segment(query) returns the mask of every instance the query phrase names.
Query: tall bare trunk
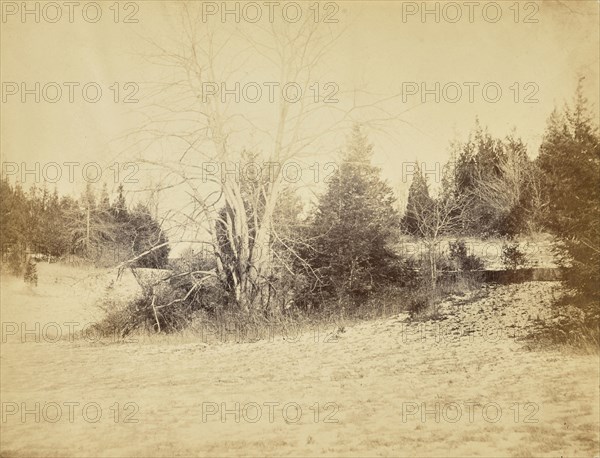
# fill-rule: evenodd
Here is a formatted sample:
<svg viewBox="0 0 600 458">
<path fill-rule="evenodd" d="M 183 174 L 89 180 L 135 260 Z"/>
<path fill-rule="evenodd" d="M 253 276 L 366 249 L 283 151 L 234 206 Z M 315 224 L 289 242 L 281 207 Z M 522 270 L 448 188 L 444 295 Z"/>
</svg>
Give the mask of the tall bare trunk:
<svg viewBox="0 0 600 458">
<path fill-rule="evenodd" d="M 431 245 L 429 249 L 429 253 L 430 269 L 432 288 L 435 290 L 437 286 L 437 268 L 435 254 L 435 245 Z"/>
<path fill-rule="evenodd" d="M 87 207 L 86 224 L 86 252 L 88 252 L 89 254 L 90 246 L 90 208 L 89 203 Z"/>
</svg>

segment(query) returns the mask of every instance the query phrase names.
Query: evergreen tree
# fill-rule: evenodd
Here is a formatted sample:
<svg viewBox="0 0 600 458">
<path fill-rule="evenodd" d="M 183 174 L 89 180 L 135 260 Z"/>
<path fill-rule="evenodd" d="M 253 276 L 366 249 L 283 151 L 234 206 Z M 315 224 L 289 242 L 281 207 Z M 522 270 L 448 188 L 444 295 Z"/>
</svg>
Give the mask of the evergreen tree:
<svg viewBox="0 0 600 458">
<path fill-rule="evenodd" d="M 39 218 L 43 211 L 43 194 L 34 183 L 31 187 L 26 195 L 26 206 L 27 210 L 26 215 L 26 219 L 25 238 L 27 250 L 31 252 L 38 252 L 38 244 L 43 235 L 41 226 L 39 223 Z"/>
<path fill-rule="evenodd" d="M 27 265 L 27 252 L 45 255 L 49 260 L 69 254 L 79 253 L 91 261 L 107 266 L 129 259 L 168 241 L 157 221 L 153 218 L 145 207 L 141 206 L 131 213 L 126 209 L 122 185 L 115 202 L 111 207 L 107 189 L 103 188 L 99 203 L 89 182 L 79 201 L 67 196 L 59 198 L 57 188 L 51 194 L 45 185 L 40 189 L 34 185 L 25 193 L 18 182 L 13 188 L 7 179 L 3 178 L 0 182 L 0 239 L 3 263 L 7 261 L 13 274 L 21 276 L 26 269 L 32 272 L 32 267 Z M 168 261 L 169 246 L 164 246 L 135 263 L 141 267 L 165 267 Z"/>
<path fill-rule="evenodd" d="M 534 169 L 527 155 L 526 145 L 512 133 L 504 139 L 495 139 L 477 123 L 475 131 L 466 144 L 460 145 L 454 170 L 454 182 L 452 186 L 455 196 L 469 204 L 464 213 L 466 231 L 472 234 L 487 236 L 494 234 L 513 236 L 528 227 L 527 219 L 533 210 L 530 204 L 532 188 L 532 183 L 535 179 Z"/>
<path fill-rule="evenodd" d="M 314 270 L 318 273 L 322 281 L 322 290 L 340 296 L 348 294 L 355 296 L 360 296 L 393 276 L 392 266 L 396 256 L 388 247 L 389 240 L 398 231 L 399 219 L 394 207 L 395 198 L 389 185 L 380 178 L 380 169 L 371 164 L 373 149 L 359 127 L 355 126 L 345 152 L 343 153 L 339 167 L 332 177 L 327 190 L 320 200 L 310 230 L 311 250 L 305 255 Z"/>
<path fill-rule="evenodd" d="M 124 195 L 124 188 L 122 183 L 120 183 L 117 190 L 117 197 L 111 206 L 111 211 L 116 221 L 123 221 L 127 220 L 127 207 Z"/>
<path fill-rule="evenodd" d="M 28 216 L 28 203 L 25 195 L 19 183 L 12 187 L 6 178 L 2 178 L 0 182 L 0 238 L 2 253 L 2 261 L 7 263 L 13 274 L 20 276 L 23 272 L 25 260 L 25 254 L 28 244 L 26 236 L 27 232 Z"/>
<path fill-rule="evenodd" d="M 48 262 L 52 258 L 58 258 L 68 253 L 70 248 L 70 241 L 69 230 L 66 217 L 61 207 L 57 189 L 55 188 L 52 194 L 48 193 L 43 208 L 38 218 L 38 222 L 42 230 L 38 231 L 40 235 L 36 243 L 36 250 L 40 253 L 48 257 Z"/>
<path fill-rule="evenodd" d="M 103 185 L 100 197 L 99 204 L 99 210 L 102 214 L 106 214 L 109 212 L 110 208 L 110 200 L 108 192 L 106 183 L 103 183 Z"/>
<path fill-rule="evenodd" d="M 547 198 L 549 209 L 546 215 L 546 225 L 563 240 L 568 254 L 572 258 L 573 268 L 568 278 L 573 286 L 597 297 L 600 280 L 600 186 L 600 138 L 597 125 L 594 125 L 587 100 L 584 96 L 581 77 L 578 84 L 573 107 L 565 106 L 562 113 L 554 111 L 550 117 L 537 161 L 542 172 L 542 189 Z"/>
<path fill-rule="evenodd" d="M 402 227 L 405 232 L 412 235 L 420 236 L 421 234 L 418 225 L 419 220 L 416 214 L 417 209 L 421 209 L 431 205 L 431 198 L 429 192 L 429 187 L 426 178 L 423 174 L 417 162 L 415 162 L 415 172 L 409 191 L 406 211 L 402 219 Z"/>
</svg>

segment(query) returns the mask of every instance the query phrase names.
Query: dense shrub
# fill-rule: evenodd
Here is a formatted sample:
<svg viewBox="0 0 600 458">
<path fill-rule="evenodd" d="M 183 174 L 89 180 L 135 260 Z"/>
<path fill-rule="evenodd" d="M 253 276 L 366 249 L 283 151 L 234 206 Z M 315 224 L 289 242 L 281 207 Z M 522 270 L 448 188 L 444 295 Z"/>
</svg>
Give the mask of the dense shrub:
<svg viewBox="0 0 600 458">
<path fill-rule="evenodd" d="M 24 282 L 32 286 L 37 286 L 38 282 L 37 266 L 34 260 L 30 258 L 27 262 L 25 267 L 24 278 Z"/>
<path fill-rule="evenodd" d="M 463 209 L 464 228 L 469 234 L 481 236 L 502 235 L 514 236 L 530 225 L 529 220 L 536 209 L 533 193 L 536 179 L 535 168 L 528 157 L 525 143 L 511 134 L 503 139 L 495 138 L 477 123 L 475 131 L 466 143 L 458 145 L 457 156 L 454 166 L 452 183 L 454 192 L 458 195 L 468 197 L 467 204 Z"/>
<path fill-rule="evenodd" d="M 95 330 L 103 337 L 115 336 L 124 337 L 135 331 L 158 332 L 171 332 L 183 329 L 187 326 L 192 318 L 192 310 L 189 304 L 181 302 L 176 303 L 163 308 L 156 308 L 162 305 L 168 304 L 171 300 L 169 297 L 144 294 L 123 306 L 114 303 L 110 300 L 101 304 L 107 314 L 102 321 L 95 325 Z"/>
<path fill-rule="evenodd" d="M 574 102 L 572 107 L 566 106 L 563 112 L 554 111 L 549 119 L 537 161 L 542 174 L 542 189 L 548 205 L 544 220 L 545 226 L 561 239 L 563 252 L 568 257 L 571 267 L 565 278 L 568 284 L 587 296 L 597 299 L 600 294 L 600 226 L 598 222 L 600 215 L 600 188 L 598 184 L 600 177 L 600 138 L 597 121 L 594 116 L 583 93 L 583 79 L 580 79 Z"/>
<path fill-rule="evenodd" d="M 169 271 L 140 270 L 143 272 L 159 272 L 149 281 L 140 279 L 141 273 L 135 274 L 143 291 L 140 296 L 125 305 L 119 304 L 114 292 L 114 285 L 109 285 L 100 304 L 106 313 L 105 319 L 97 327 L 97 331 L 104 336 L 117 335 L 124 336 L 136 330 L 170 333 L 182 330 L 190 324 L 199 310 L 215 314 L 229 301 L 224 287 L 214 274 L 215 260 L 203 253 L 195 253 L 189 249 L 181 258 L 171 262 Z"/>
<path fill-rule="evenodd" d="M 147 252 L 149 253 L 137 260 L 135 266 L 142 267 L 160 269 L 167 266 L 170 249 L 167 244 L 168 240 L 159 222 L 151 216 L 148 209 L 142 205 L 138 205 L 129 215 L 128 219 L 125 225 L 128 237 L 125 238 L 126 245 L 130 245 L 133 251 L 132 256 Z M 155 249 L 153 248 L 160 246 L 160 248 Z"/>
<path fill-rule="evenodd" d="M 20 250 L 16 249 L 12 249 L 3 255 L 3 264 L 5 260 L 7 265 L 9 272 L 13 275 L 20 277 L 22 276 L 25 270 L 25 258 L 23 254 Z"/>
<path fill-rule="evenodd" d="M 526 254 L 521 250 L 518 241 L 512 241 L 510 242 L 504 242 L 502 247 L 501 260 L 506 269 L 514 271 L 523 268 L 527 266 L 528 262 Z"/>
<path fill-rule="evenodd" d="M 117 199 L 112 204 L 105 185 L 98 200 L 91 183 L 87 184 L 86 190 L 78 200 L 69 196 L 59 197 L 56 188 L 52 194 L 45 185 L 40 189 L 34 184 L 26 192 L 18 182 L 14 186 L 4 176 L 0 180 L 0 244 L 4 254 L 11 254 L 7 259 L 12 265 L 11 270 L 19 276 L 23 274 L 26 262 L 17 260 L 18 253 L 29 252 L 36 256 L 43 256 L 51 260 L 75 255 L 91 261 L 100 266 L 113 266 L 126 259 L 130 259 L 159 245 L 164 245 L 137 260 L 136 265 L 140 267 L 163 268 L 167 262 L 169 251 L 168 241 L 159 223 L 144 206 L 139 205 L 131 211 L 126 207 L 123 186 L 119 186 Z M 4 247 L 11 247 L 10 252 Z"/>
<path fill-rule="evenodd" d="M 312 217 L 307 239 L 311 240 L 309 248 L 303 247 L 301 254 L 321 280 L 318 285 L 320 294 L 340 299 L 352 295 L 359 303 L 376 288 L 396 280 L 399 272 L 394 266 L 398 256 L 387 245 L 399 233 L 399 217 L 394 207 L 395 199 L 392 189 L 381 177 L 381 170 L 371 163 L 373 148 L 357 125 L 341 158 L 339 168 L 331 175 L 326 192 L 322 195 Z"/>
<path fill-rule="evenodd" d="M 449 241 L 449 254 L 448 256 L 451 263 L 456 266 L 456 270 L 465 271 L 475 271 L 484 269 L 484 264 L 482 260 L 476 256 L 468 253 L 465 241 L 463 240 Z"/>
</svg>

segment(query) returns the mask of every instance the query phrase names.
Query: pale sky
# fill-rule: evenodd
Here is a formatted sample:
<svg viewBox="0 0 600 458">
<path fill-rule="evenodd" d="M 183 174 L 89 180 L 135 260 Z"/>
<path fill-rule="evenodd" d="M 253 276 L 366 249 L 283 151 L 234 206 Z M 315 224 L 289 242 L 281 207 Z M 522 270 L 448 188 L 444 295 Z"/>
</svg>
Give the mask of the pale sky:
<svg viewBox="0 0 600 458">
<path fill-rule="evenodd" d="M 547 118 L 553 108 L 572 98 L 578 75 L 585 75 L 585 88 L 597 116 L 599 93 L 599 1 L 496 2 L 476 2 L 470 22 L 468 2 L 427 2 L 430 9 L 439 8 L 439 23 L 433 13 L 421 18 L 421 2 L 339 1 L 334 17 L 340 21 L 329 26 L 340 35 L 319 67 L 317 82 L 322 91 L 325 83 L 335 83 L 339 88 L 337 108 L 348 107 L 356 96 L 361 102 L 390 98 L 381 106 L 395 117 L 379 129 L 365 128 L 376 150 L 374 159 L 400 197 L 410 183 L 402 183 L 402 163 L 418 160 L 430 168 L 448 159 L 450 141 L 466 138 L 477 118 L 496 136 L 505 136 L 514 128 L 529 146 L 529 153 L 536 156 Z M 107 168 L 116 161 L 122 163 L 146 157 L 122 135 L 141 126 L 154 99 L 146 95 L 150 83 L 169 77 L 169 71 L 147 61 L 143 56 L 153 50 L 147 40 L 166 45 L 181 32 L 178 3 L 157 1 L 120 3 L 119 22 L 115 23 L 111 2 L 99 2 L 103 14 L 97 23 L 86 22 L 80 9 L 75 9 L 71 24 L 67 8 L 61 1 L 62 17 L 55 23 L 48 23 L 57 13 L 44 2 L 29 2 L 31 10 L 39 3 L 40 21 L 36 23 L 34 13 L 21 17 L 20 2 L 2 2 L 1 58 L 2 102 L 1 110 L 2 162 L 35 163 L 96 162 L 105 168 L 103 177 L 111 189 L 114 185 L 114 169 Z M 21 82 L 34 89 L 36 81 L 42 86 L 52 82 L 64 89 L 56 104 L 42 99 L 36 104 L 33 94 L 21 101 Z M 260 83 L 279 79 L 266 67 L 251 59 L 242 70 L 249 80 Z M 331 152 L 344 146 L 342 131 L 323 137 L 324 154 L 315 156 L 323 164 L 336 158 Z M 238 111 L 256 119 L 268 120 L 274 104 L 240 104 Z M 77 168 L 74 183 L 70 183 L 63 165 L 63 177 L 57 184 L 61 193 L 79 192 L 85 185 Z M 103 90 L 98 103 L 84 101 L 80 87 L 91 82 Z M 130 81 L 139 87 L 138 103 L 125 104 L 122 99 L 132 87 L 123 86 Z M 254 132 L 246 131 L 238 137 L 239 147 L 261 144 Z M 440 101 L 431 94 L 421 101 L 421 83 L 434 90 L 438 82 Z M 253 36 L 258 25 L 241 20 L 240 27 Z M 159 154 L 175 157 L 178 148 L 163 145 Z M 219 24 L 218 14 L 206 20 L 226 31 L 233 23 Z M 74 90 L 74 103 L 70 103 L 66 82 L 78 83 Z M 354 119 L 367 122 L 376 112 L 367 110 Z M 311 2 L 302 2 L 304 14 L 310 14 Z M 138 23 L 122 23 L 128 12 Z M 115 82 L 119 83 L 119 102 L 115 104 Z M 321 16 L 333 10 L 322 3 Z M 50 84 L 46 97 L 56 97 Z M 143 185 L 125 185 L 130 192 Z M 501 16 L 496 23 L 491 22 L 499 9 Z M 469 84 L 473 89 L 473 102 L 469 101 Z M 493 104 L 498 86 L 503 92 Z M 89 19 L 95 15 L 93 8 L 86 11 Z M 487 100 L 481 88 L 488 83 Z M 146 182 L 143 169 L 136 176 Z M 462 16 L 454 23 L 450 23 L 459 11 Z M 95 97 L 93 86 L 87 95 Z M 283 19 L 276 12 L 275 22 Z M 461 87 L 461 97 L 454 91 Z"/>
</svg>

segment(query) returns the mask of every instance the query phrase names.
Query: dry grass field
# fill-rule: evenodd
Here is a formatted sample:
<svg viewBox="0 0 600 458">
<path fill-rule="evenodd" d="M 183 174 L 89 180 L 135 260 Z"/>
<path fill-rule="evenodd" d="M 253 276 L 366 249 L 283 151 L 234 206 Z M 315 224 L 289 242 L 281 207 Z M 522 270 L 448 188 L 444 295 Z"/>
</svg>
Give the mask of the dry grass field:
<svg viewBox="0 0 600 458">
<path fill-rule="evenodd" d="M 312 329 L 299 335 L 270 337 L 254 343 L 235 344 L 232 340 L 208 344 L 192 336 L 161 336 L 121 341 L 69 335 L 101 317 L 94 304 L 111 274 L 107 271 L 79 271 L 66 267 L 40 264 L 40 285 L 32 290 L 17 279 L 2 277 L 1 413 L 1 457 L 64 456 L 70 457 L 275 456 L 598 456 L 599 443 L 598 357 L 556 349 L 534 350 L 521 338 L 548 316 L 551 302 L 562 293 L 560 283 L 544 282 L 484 287 L 473 296 L 453 297 L 439 306 L 442 320 L 407 323 L 405 315 L 334 328 Z"/>
</svg>

